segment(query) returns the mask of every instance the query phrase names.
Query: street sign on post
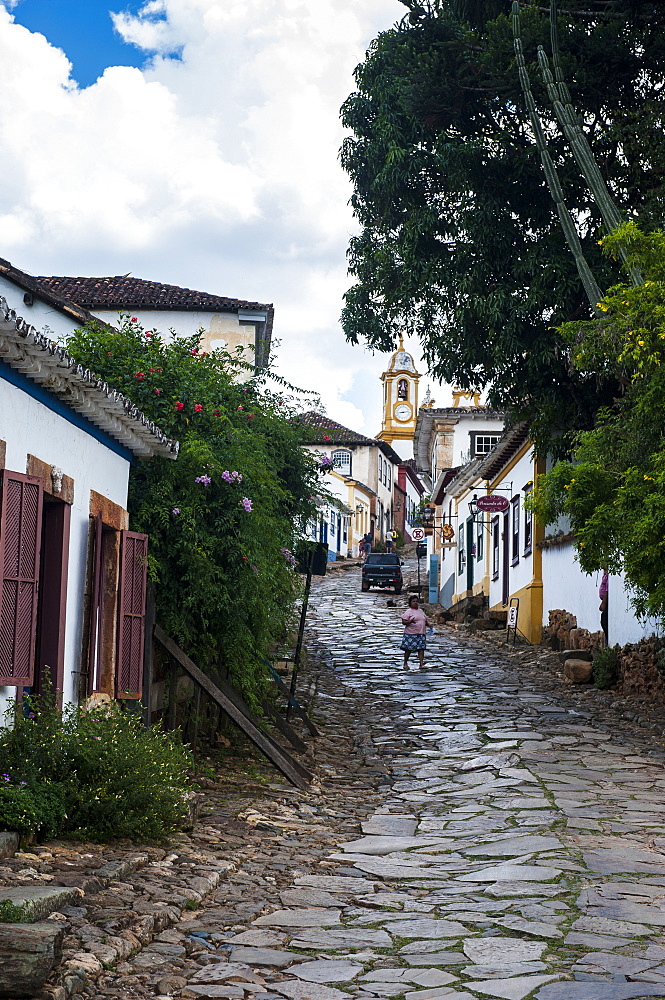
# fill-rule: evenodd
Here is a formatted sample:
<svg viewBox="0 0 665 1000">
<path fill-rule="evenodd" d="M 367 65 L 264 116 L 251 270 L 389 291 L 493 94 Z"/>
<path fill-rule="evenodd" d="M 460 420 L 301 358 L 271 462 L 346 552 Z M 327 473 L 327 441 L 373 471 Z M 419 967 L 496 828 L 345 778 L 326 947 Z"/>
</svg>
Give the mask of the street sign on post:
<svg viewBox="0 0 665 1000">
<path fill-rule="evenodd" d="M 510 502 L 506 497 L 494 494 L 488 494 L 477 498 L 475 502 L 477 509 L 484 512 L 493 513 L 500 513 L 508 509 Z"/>
<path fill-rule="evenodd" d="M 414 527 L 410 529 L 410 533 L 413 541 L 420 542 L 425 538 L 425 529 L 421 527 Z"/>
</svg>

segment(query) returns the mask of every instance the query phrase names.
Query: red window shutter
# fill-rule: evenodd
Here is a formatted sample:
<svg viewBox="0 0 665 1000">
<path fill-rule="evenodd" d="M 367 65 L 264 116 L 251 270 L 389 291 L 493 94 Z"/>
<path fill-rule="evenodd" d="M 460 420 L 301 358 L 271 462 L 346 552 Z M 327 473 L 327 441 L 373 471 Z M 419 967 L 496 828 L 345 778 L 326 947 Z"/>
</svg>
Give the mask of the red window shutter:
<svg viewBox="0 0 665 1000">
<path fill-rule="evenodd" d="M 39 570 L 41 539 L 43 489 L 41 479 L 3 470 L 0 476 L 0 684 L 19 687 L 32 685 L 34 670 Z"/>
<path fill-rule="evenodd" d="M 118 630 L 116 684 L 116 697 L 120 699 L 140 699 L 142 695 L 143 661 L 146 593 L 147 555 L 148 535 L 125 531 L 121 532 L 120 578 L 118 612 Z"/>
</svg>

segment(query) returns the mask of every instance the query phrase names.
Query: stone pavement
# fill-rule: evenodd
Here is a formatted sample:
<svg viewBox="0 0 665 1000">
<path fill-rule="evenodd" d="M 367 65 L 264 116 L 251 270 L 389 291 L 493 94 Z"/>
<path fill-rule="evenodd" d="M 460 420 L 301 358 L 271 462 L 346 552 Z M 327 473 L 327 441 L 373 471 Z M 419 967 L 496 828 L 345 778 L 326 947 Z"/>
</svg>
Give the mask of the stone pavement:
<svg viewBox="0 0 665 1000">
<path fill-rule="evenodd" d="M 181 837 L 156 865 L 153 884 L 171 870 L 181 873 L 171 906 L 181 906 L 179 919 L 151 943 L 81 991 L 97 998 L 162 996 L 236 998 L 240 1000 L 326 1000 L 401 998 L 408 1000 L 624 1000 L 665 996 L 665 777 L 663 741 L 600 708 L 596 712 L 519 669 L 507 652 L 444 628 L 437 629 L 426 656 L 428 671 L 400 671 L 400 608 L 387 608 L 385 595 L 359 593 L 359 574 L 354 571 L 321 581 L 313 591 L 310 647 L 322 665 L 316 715 L 325 732 L 315 751 L 320 786 L 305 794 L 274 782 L 258 793 L 252 808 L 221 793 L 210 794 L 208 816 L 192 837 Z M 184 905 L 183 864 L 202 874 L 221 864 L 228 867 L 210 899 L 201 890 Z M 78 911 L 79 924 L 111 933 L 111 927 L 85 899 Z M 130 884 L 105 890 L 128 904 Z"/>
</svg>

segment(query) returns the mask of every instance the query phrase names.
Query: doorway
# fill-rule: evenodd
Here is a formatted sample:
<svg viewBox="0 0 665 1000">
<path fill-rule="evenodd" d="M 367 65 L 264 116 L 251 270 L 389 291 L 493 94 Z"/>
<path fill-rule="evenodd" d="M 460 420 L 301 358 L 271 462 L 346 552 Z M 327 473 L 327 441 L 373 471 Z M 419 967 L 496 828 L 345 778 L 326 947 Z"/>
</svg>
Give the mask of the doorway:
<svg viewBox="0 0 665 1000">
<path fill-rule="evenodd" d="M 70 525 L 71 506 L 61 500 L 44 493 L 42 523 L 34 677 L 32 693 L 43 694 L 50 686 L 56 695 L 58 703 L 62 703 L 64 672 L 64 659 Z"/>
<path fill-rule="evenodd" d="M 474 565 L 475 561 L 474 552 L 475 545 L 474 536 L 474 522 L 473 518 L 469 518 L 466 523 L 466 550 L 467 554 L 466 575 L 466 587 L 467 591 L 472 591 L 474 582 Z"/>
<path fill-rule="evenodd" d="M 503 515 L 503 531 L 502 535 L 503 545 L 502 572 L 502 602 L 503 606 L 507 606 L 509 602 L 509 598 L 510 546 L 511 541 L 509 519 L 509 513 Z"/>
</svg>

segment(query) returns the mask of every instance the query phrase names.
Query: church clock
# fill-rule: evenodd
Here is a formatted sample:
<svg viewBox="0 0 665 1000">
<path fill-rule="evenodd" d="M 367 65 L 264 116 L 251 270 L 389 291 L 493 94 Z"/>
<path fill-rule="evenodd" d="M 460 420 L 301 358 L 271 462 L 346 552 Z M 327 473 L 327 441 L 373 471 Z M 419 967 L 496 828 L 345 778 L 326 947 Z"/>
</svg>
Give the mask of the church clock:
<svg viewBox="0 0 665 1000">
<path fill-rule="evenodd" d="M 384 387 L 383 412 L 382 426 L 377 438 L 388 442 L 404 460 L 413 456 L 413 444 L 418 408 L 418 386 L 420 375 L 416 369 L 413 357 L 404 347 L 403 340 L 400 336 L 398 349 L 393 353 L 387 369 L 381 376 Z"/>
</svg>

